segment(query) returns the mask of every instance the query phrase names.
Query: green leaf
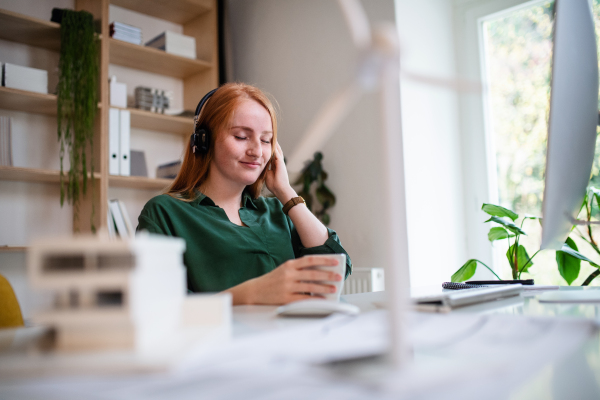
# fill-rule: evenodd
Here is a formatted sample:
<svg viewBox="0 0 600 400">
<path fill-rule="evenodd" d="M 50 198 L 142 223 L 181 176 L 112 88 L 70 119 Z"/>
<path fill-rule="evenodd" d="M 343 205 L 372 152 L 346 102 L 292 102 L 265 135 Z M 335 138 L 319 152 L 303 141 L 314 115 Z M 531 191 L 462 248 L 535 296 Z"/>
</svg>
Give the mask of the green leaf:
<svg viewBox="0 0 600 400">
<path fill-rule="evenodd" d="M 598 208 L 600 208 L 600 190 L 592 186 L 588 188 L 590 194 L 591 193 L 592 193 L 596 201 Z M 587 201 L 587 194 L 585 200 Z"/>
<path fill-rule="evenodd" d="M 497 205 L 489 204 L 484 203 L 482 206 L 482 210 L 488 214 L 492 216 L 501 217 L 507 217 L 514 221 L 518 218 L 518 214 L 510 210 L 503 207 Z"/>
<path fill-rule="evenodd" d="M 451 276 L 451 282 L 462 282 L 467 280 L 471 278 L 475 273 L 477 266 L 477 260 L 473 259 L 470 259 Z"/>
<path fill-rule="evenodd" d="M 517 251 L 517 267 L 518 271 L 526 272 L 533 264 L 533 262 L 529 262 L 530 258 L 526 251 L 525 247 L 523 245 L 519 245 Z M 506 255 L 512 268 L 514 269 L 514 257 L 511 257 L 515 247 L 514 243 L 507 251 Z"/>
<path fill-rule="evenodd" d="M 600 268 L 600 266 L 593 262 L 593 261 L 586 257 L 576 250 L 570 247 L 567 243 L 569 243 L 569 239 L 568 237 L 567 242 L 562 247 L 560 251 L 566 253 L 571 256 L 589 263 L 593 266 L 597 268 Z"/>
<path fill-rule="evenodd" d="M 526 235 L 526 233 L 520 228 L 511 222 L 505 219 L 494 216 L 491 217 L 491 218 L 484 222 L 494 222 L 504 226 L 506 228 L 512 232 L 516 234 L 522 234 Z"/>
<path fill-rule="evenodd" d="M 502 227 L 492 227 L 489 232 L 488 234 L 488 238 L 490 242 L 492 242 L 498 240 L 505 239 L 510 237 L 514 237 L 514 235 L 508 233 L 506 229 Z"/>
<path fill-rule="evenodd" d="M 315 190 L 316 196 L 318 201 L 322 204 L 324 208 L 329 208 L 334 206 L 336 201 L 335 195 L 331 191 L 325 184 L 323 184 Z"/>
<path fill-rule="evenodd" d="M 562 276 L 569 285 L 578 277 L 580 270 L 581 258 L 577 258 L 564 251 L 556 251 L 556 259 L 560 275 Z M 571 238 L 567 238 L 565 245 L 562 247 L 569 247 L 571 250 L 576 251 L 578 250 L 576 244 Z"/>
</svg>

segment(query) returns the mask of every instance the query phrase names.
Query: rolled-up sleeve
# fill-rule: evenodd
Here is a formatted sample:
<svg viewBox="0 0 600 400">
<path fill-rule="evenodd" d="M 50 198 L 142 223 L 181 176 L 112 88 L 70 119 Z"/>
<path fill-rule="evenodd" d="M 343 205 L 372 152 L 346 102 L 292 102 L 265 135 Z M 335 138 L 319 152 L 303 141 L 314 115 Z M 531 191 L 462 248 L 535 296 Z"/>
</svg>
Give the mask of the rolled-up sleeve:
<svg viewBox="0 0 600 400">
<path fill-rule="evenodd" d="M 292 242 L 296 258 L 308 255 L 335 254 L 346 254 L 346 266 L 345 279 L 352 273 L 352 263 L 349 255 L 346 250 L 342 246 L 337 234 L 334 230 L 327 228 L 328 232 L 328 238 L 323 245 L 307 248 L 303 246 L 296 230 L 290 220 L 292 227 Z"/>
</svg>

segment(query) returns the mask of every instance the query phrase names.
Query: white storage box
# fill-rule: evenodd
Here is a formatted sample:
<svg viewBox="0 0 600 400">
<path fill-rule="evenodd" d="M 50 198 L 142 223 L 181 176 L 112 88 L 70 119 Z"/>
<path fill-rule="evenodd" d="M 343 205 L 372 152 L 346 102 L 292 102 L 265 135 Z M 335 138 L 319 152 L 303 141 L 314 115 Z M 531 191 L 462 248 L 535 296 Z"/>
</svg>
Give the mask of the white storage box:
<svg viewBox="0 0 600 400">
<path fill-rule="evenodd" d="M 2 86 L 17 89 L 41 93 L 48 94 L 48 74 L 46 70 L 32 68 L 6 63 L 2 64 Z"/>
<path fill-rule="evenodd" d="M 183 35 L 170 31 L 166 31 L 146 43 L 147 46 L 166 51 L 165 52 L 189 58 L 196 59 L 196 45 L 195 38 L 193 37 Z"/>
</svg>

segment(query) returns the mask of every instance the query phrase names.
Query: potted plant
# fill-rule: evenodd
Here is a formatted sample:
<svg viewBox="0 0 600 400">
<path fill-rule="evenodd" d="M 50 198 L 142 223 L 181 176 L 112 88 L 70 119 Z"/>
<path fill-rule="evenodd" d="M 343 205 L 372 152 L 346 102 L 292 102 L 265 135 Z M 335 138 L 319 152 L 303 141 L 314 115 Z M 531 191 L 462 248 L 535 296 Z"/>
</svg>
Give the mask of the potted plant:
<svg viewBox="0 0 600 400">
<path fill-rule="evenodd" d="M 336 199 L 332 191 L 325 185 L 328 175 L 324 170 L 322 164 L 323 156 L 321 152 L 315 152 L 313 160 L 307 163 L 294 185 L 303 185 L 298 194 L 303 197 L 309 210 L 313 211 L 316 216 L 327 226 L 330 222 L 330 217 L 327 210 L 335 205 Z M 316 208 L 312 193 L 311 186 L 316 185 L 314 192 L 320 207 Z"/>
<path fill-rule="evenodd" d="M 66 197 L 67 201 L 73 205 L 74 221 L 78 221 L 80 197 L 87 192 L 88 182 L 88 169 L 92 181 L 91 186 L 93 192 L 94 174 L 93 145 L 94 123 L 96 116 L 98 100 L 98 85 L 99 63 L 98 43 L 94 28 L 93 16 L 89 13 L 84 11 L 61 10 L 61 44 L 59 66 L 59 80 L 57 90 L 57 111 L 58 139 L 60 143 L 60 180 L 61 196 L 60 201 L 62 206 Z M 65 154 L 68 154 L 70 165 L 69 171 L 65 174 L 63 164 Z M 92 231 L 95 231 L 93 220 L 95 207 L 92 199 Z"/>
<path fill-rule="evenodd" d="M 540 251 L 539 249 L 530 257 L 526 249 L 520 242 L 521 235 L 527 235 L 523 228 L 524 221 L 528 219 L 543 221 L 538 217 L 526 215 L 521 218 L 520 224 L 515 224 L 519 218 L 518 214 L 506 208 L 496 205 L 483 203 L 482 210 L 490 216 L 486 223 L 491 222 L 499 225 L 492 227 L 488 233 L 488 239 L 492 242 L 506 239 L 508 243 L 508 248 L 506 256 L 510 266 L 513 280 L 521 279 L 521 275 L 533 265 L 533 259 Z M 596 268 L 600 268 L 599 266 L 579 252 L 577 246 L 571 237 L 568 237 L 561 250 L 556 251 L 556 259 L 559 272 L 569 285 L 578 277 L 581 261 L 586 261 Z M 497 278 L 501 279 L 491 268 L 481 261 L 476 259 L 470 259 L 457 270 L 451 277 L 451 282 L 462 282 L 468 280 L 475 274 L 478 264 L 482 265 L 492 272 Z M 596 199 L 596 204 L 600 206 L 600 192 L 592 187 L 586 194 L 582 207 L 586 207 L 589 222 L 591 218 L 593 199 Z M 587 241 L 600 255 L 600 251 L 592 235 L 592 226 L 588 225 L 589 238 L 587 238 L 577 230 L 583 239 Z M 600 272 L 594 271 L 582 285 L 588 285 Z"/>
</svg>

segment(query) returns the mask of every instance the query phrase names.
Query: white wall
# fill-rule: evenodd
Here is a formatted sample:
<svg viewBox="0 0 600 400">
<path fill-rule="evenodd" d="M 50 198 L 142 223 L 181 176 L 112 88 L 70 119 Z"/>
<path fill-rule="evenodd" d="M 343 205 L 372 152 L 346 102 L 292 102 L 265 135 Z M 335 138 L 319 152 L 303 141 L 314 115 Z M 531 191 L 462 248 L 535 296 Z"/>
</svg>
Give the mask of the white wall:
<svg viewBox="0 0 600 400">
<path fill-rule="evenodd" d="M 457 93 L 448 89 L 428 85 L 401 78 L 402 113 L 405 156 L 409 249 L 412 286 L 436 285 L 444 281 L 449 281 L 452 273 L 466 261 L 463 185 Z M 447 0 L 396 0 L 396 14 L 401 46 L 401 68 L 406 71 L 441 78 L 452 78 L 456 76 L 452 3 Z"/>
<path fill-rule="evenodd" d="M 279 138 L 284 153 L 290 154 L 311 121 L 329 96 L 349 82 L 356 68 L 358 55 L 352 43 L 341 12 L 336 2 L 332 0 L 281 1 L 277 0 L 229 0 L 227 4 L 231 31 L 234 79 L 257 85 L 273 95 L 281 108 Z M 382 229 L 385 216 L 382 212 L 382 178 L 380 170 L 379 112 L 377 95 L 366 95 L 323 149 L 325 169 L 330 177 L 327 183 L 337 197 L 337 203 L 331 213 L 331 227 L 336 230 L 356 267 L 384 267 Z M 371 22 L 394 20 L 394 0 L 363 1 Z"/>
</svg>

